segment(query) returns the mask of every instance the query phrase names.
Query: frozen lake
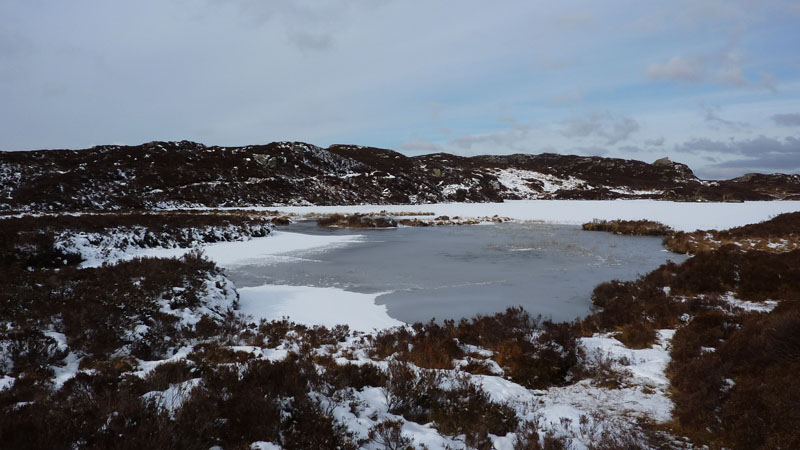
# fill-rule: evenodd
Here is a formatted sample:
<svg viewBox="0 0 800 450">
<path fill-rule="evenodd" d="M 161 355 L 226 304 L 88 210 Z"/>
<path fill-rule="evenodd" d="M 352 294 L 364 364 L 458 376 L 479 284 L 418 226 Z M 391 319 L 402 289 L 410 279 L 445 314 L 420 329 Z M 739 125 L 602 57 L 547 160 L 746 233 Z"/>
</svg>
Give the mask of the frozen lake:
<svg viewBox="0 0 800 450">
<path fill-rule="evenodd" d="M 685 256 L 666 252 L 661 245 L 661 238 L 621 236 L 604 233 L 582 231 L 579 226 L 530 223 L 512 223 L 470 226 L 455 226 L 377 230 L 353 230 L 317 227 L 314 221 L 303 221 L 282 229 L 297 234 L 296 239 L 342 238 L 360 236 L 342 245 L 323 248 L 313 252 L 284 253 L 278 258 L 253 259 L 228 267 L 228 273 L 246 298 L 255 299 L 270 291 L 269 286 L 280 286 L 285 294 L 295 286 L 321 288 L 305 294 L 323 296 L 332 291 L 374 295 L 376 304 L 384 305 L 390 317 L 405 322 L 467 317 L 503 311 L 509 306 L 521 306 L 530 312 L 558 320 L 571 320 L 589 313 L 591 291 L 598 283 L 614 279 L 630 280 L 648 272 L 670 259 L 677 262 L 683 261 Z M 350 311 L 337 311 L 338 317 L 347 316 Z"/>
</svg>

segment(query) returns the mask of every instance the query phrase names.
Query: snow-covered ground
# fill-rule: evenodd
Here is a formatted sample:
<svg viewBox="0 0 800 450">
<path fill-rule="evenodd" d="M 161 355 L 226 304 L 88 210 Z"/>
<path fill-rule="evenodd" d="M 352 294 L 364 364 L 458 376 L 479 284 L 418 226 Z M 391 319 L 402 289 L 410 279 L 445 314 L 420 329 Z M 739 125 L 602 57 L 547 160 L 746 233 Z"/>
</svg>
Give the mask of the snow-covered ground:
<svg viewBox="0 0 800 450">
<path fill-rule="evenodd" d="M 366 213 L 383 211 L 408 212 L 432 212 L 436 215 L 479 217 L 496 215 L 519 220 L 528 220 L 562 224 L 580 224 L 597 219 L 611 220 L 618 219 L 628 220 L 647 219 L 661 222 L 679 231 L 694 231 L 698 229 L 725 229 L 763 221 L 782 213 L 800 211 L 800 201 L 775 201 L 732 203 L 709 203 L 675 202 L 652 200 L 622 200 L 602 201 L 580 200 L 519 200 L 500 203 L 451 203 L 416 205 L 374 205 L 273 207 L 256 209 L 277 209 L 285 213 L 296 213 L 301 215 L 311 213 Z"/>
<path fill-rule="evenodd" d="M 239 288 L 240 298 L 240 312 L 252 316 L 257 320 L 262 318 L 272 320 L 288 316 L 292 322 L 308 325 L 320 325 L 332 327 L 338 324 L 347 324 L 352 330 L 369 331 L 403 325 L 401 321 L 389 317 L 385 305 L 376 305 L 375 298 L 382 293 L 368 294 L 352 292 L 334 288 L 276 285 L 262 285 L 264 286 Z"/>
<path fill-rule="evenodd" d="M 360 235 L 338 236 L 319 236 L 281 231 L 276 231 L 267 236 L 240 241 L 218 242 L 197 246 L 203 251 L 207 257 L 223 267 L 229 267 L 256 262 L 275 262 L 295 260 L 303 255 L 310 255 L 316 252 L 360 241 L 364 238 Z M 192 249 L 176 247 L 172 248 L 147 248 L 131 247 L 123 251 L 93 246 L 80 240 L 73 248 L 81 253 L 84 260 L 83 267 L 97 266 L 105 262 L 112 262 L 140 257 L 179 257 Z"/>
<path fill-rule="evenodd" d="M 600 387 L 591 379 L 585 379 L 570 385 L 542 390 L 531 390 L 501 376 L 461 374 L 485 391 L 493 401 L 511 405 L 521 420 L 536 423 L 541 432 L 550 432 L 567 440 L 573 450 L 584 450 L 605 431 L 635 434 L 637 419 L 647 418 L 656 422 L 668 421 L 671 417 L 672 401 L 667 397 L 668 381 L 663 372 L 669 360 L 669 344 L 674 334 L 674 330 L 659 330 L 659 343 L 649 349 L 635 350 L 626 348 L 609 333 L 580 339 L 579 344 L 589 359 L 599 354 L 611 361 L 612 368 L 623 373 L 619 388 Z M 341 403 L 332 408 L 333 414 L 338 421 L 360 437 L 366 437 L 369 428 L 384 420 L 399 420 L 402 424 L 402 434 L 413 441 L 414 449 L 424 445 L 432 449 L 446 448 L 459 449 L 466 448 L 462 437 L 441 435 L 432 424 L 420 424 L 406 420 L 402 416 L 390 413 L 384 388 L 366 387 L 352 393 L 358 406 L 353 408 L 353 403 Z M 361 338 L 352 336 L 332 350 L 332 355 L 339 364 L 374 364 L 386 370 L 388 361 L 372 361 L 361 348 Z M 494 448 L 512 450 L 516 439 L 514 434 L 492 437 Z M 446 385 L 458 372 L 441 370 Z M 363 448 L 379 449 L 384 447 L 371 443 Z"/>
</svg>

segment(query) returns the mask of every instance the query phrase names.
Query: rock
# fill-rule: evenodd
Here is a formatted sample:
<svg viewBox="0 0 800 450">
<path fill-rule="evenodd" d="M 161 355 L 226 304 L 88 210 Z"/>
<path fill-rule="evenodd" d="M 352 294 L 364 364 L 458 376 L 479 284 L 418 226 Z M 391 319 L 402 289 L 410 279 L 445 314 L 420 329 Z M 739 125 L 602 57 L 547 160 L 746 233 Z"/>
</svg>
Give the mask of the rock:
<svg viewBox="0 0 800 450">
<path fill-rule="evenodd" d="M 668 157 L 664 157 L 659 159 L 652 163 L 655 166 L 669 166 L 673 165 L 673 163 Z"/>
</svg>

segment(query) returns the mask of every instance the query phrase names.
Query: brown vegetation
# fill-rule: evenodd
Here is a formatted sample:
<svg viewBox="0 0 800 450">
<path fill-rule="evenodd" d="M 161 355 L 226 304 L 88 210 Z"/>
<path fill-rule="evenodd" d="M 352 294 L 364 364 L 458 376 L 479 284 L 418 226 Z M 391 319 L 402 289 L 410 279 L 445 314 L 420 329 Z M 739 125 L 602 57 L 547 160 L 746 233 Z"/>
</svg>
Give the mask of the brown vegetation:
<svg viewBox="0 0 800 450">
<path fill-rule="evenodd" d="M 430 219 L 408 218 L 397 218 L 408 214 L 401 213 L 391 216 L 384 211 L 376 215 L 355 213 L 356 214 L 313 214 L 306 217 L 316 217 L 318 226 L 327 227 L 358 228 L 393 228 L 399 225 L 403 226 L 418 227 L 464 225 L 472 225 L 490 222 L 499 223 L 507 222 L 512 220 L 506 217 L 495 216 L 491 217 L 460 217 L 438 216 Z M 413 215 L 425 216 L 433 213 L 421 213 Z"/>
<path fill-rule="evenodd" d="M 538 155 L 490 155 L 467 158 L 441 153 L 409 157 L 390 150 L 366 147 L 335 145 L 325 149 L 298 142 L 281 142 L 245 147 L 207 147 L 200 143 L 182 142 L 151 142 L 135 146 L 102 146 L 76 151 L 69 150 L 0 152 L 0 165 L 6 169 L 0 180 L 0 209 L 18 211 L 96 210 L 174 206 L 226 207 L 308 203 L 329 205 L 433 203 L 451 201 L 496 202 L 521 197 L 500 184 L 496 173 L 498 169 L 529 170 L 560 178 L 577 177 L 586 183 L 580 189 L 563 189 L 550 193 L 531 183 L 540 198 L 574 199 L 653 198 L 689 201 L 762 200 L 796 198 L 800 192 L 800 177 L 793 175 L 749 176 L 727 181 L 703 183 L 685 165 L 671 162 L 651 164 L 640 161 L 546 153 Z M 464 186 L 453 191 L 444 188 L 453 185 Z"/>
<path fill-rule="evenodd" d="M 594 219 L 594 221 L 582 224 L 583 230 L 590 231 L 600 231 L 623 235 L 652 236 L 665 236 L 673 233 L 672 228 L 658 222 L 647 220 L 610 220 L 612 221 Z"/>
<path fill-rule="evenodd" d="M 440 325 L 433 321 L 425 324 L 417 323 L 413 325 L 413 333 L 404 328 L 383 331 L 375 336 L 372 346 L 374 356 L 381 358 L 392 356 L 402 361 L 409 361 L 420 367 L 433 369 L 452 368 L 454 359 L 462 359 L 465 355 L 459 344 L 475 345 L 493 352 L 492 359 L 499 364 L 509 379 L 531 388 L 541 388 L 564 383 L 578 363 L 576 339 L 568 324 L 555 323 L 532 317 L 520 308 L 510 308 L 504 313 L 499 313 L 492 316 L 480 316 L 470 319 L 463 319 L 459 322 L 447 321 Z M 464 369 L 477 368 L 479 373 L 486 369 L 482 365 L 465 366 Z"/>
<path fill-rule="evenodd" d="M 104 213 L 65 214 L 11 217 L 0 218 L 0 265 L 18 265 L 22 267 L 57 267 L 80 263 L 80 255 L 63 250 L 56 245 L 56 237 L 79 233 L 93 233 L 101 236 L 113 231 L 121 232 L 133 230 L 142 230 L 137 237 L 126 238 L 118 244 L 138 247 L 173 246 L 189 247 L 200 242 L 213 242 L 221 240 L 233 240 L 242 236 L 257 237 L 268 235 L 273 224 L 287 224 L 289 218 L 270 211 L 260 212 L 231 210 L 213 212 L 191 211 L 149 212 L 139 211 Z"/>
<path fill-rule="evenodd" d="M 394 219 L 381 216 L 371 216 L 363 214 L 331 214 L 317 217 L 317 225 L 321 227 L 361 228 L 397 228 L 397 223 Z"/>
<path fill-rule="evenodd" d="M 735 449 L 770 448 L 798 448 L 800 444 L 800 416 L 797 412 L 797 406 L 800 402 L 800 384 L 796 375 L 800 367 L 800 302 L 787 300 L 769 314 L 742 314 L 731 316 L 712 312 L 697 318 L 676 333 L 673 343 L 673 360 L 669 367 L 675 404 L 675 418 L 680 429 L 699 441 Z"/>
<path fill-rule="evenodd" d="M 695 254 L 729 245 L 735 245 L 746 250 L 757 250 L 771 252 L 783 252 L 800 248 L 800 212 L 781 214 L 769 220 L 762 222 L 720 231 L 714 230 L 699 230 L 691 233 L 683 232 L 676 232 L 665 237 L 664 244 L 669 250 L 679 253 L 688 253 Z"/>
<path fill-rule="evenodd" d="M 672 359 L 668 371 L 671 380 L 676 431 L 691 437 L 695 442 L 735 449 L 768 448 L 796 448 L 800 442 L 800 416 L 793 412 L 800 399 L 800 388 L 794 375 L 800 367 L 800 306 L 800 250 L 779 253 L 753 250 L 745 251 L 734 245 L 726 245 L 714 250 L 701 252 L 680 265 L 668 263 L 636 281 L 602 283 L 595 288 L 592 299 L 598 309 L 578 325 L 580 332 L 619 331 L 617 338 L 630 347 L 650 346 L 655 340 L 654 328 L 677 328 L 671 351 Z M 747 301 L 778 300 L 778 307 L 769 313 L 749 313 L 730 305 L 723 297 L 728 295 Z M 734 230 L 730 236 L 753 236 L 759 233 L 758 226 L 745 230 Z"/>
</svg>

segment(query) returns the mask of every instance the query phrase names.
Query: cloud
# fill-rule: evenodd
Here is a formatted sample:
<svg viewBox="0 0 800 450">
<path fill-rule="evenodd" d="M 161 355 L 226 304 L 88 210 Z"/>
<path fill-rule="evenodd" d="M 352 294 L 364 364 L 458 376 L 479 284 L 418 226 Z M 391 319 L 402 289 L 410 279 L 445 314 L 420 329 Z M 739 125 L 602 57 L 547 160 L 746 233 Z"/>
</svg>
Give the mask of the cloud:
<svg viewBox="0 0 800 450">
<path fill-rule="evenodd" d="M 732 121 L 723 118 L 716 113 L 722 109 L 718 106 L 713 107 L 707 106 L 703 106 L 704 111 L 703 114 L 705 122 L 710 124 L 711 128 L 719 130 L 724 127 L 730 130 L 737 131 L 749 130 L 752 127 L 747 123 L 736 121 Z"/>
<path fill-rule="evenodd" d="M 718 156 L 722 158 L 722 162 L 709 167 L 723 169 L 746 169 L 746 171 L 761 171 L 800 172 L 800 138 L 790 137 L 783 139 L 768 137 L 762 135 L 752 139 L 738 140 L 733 139 L 726 141 L 708 139 L 704 138 L 691 140 L 675 146 L 675 151 L 693 154 L 701 154 L 709 156 Z"/>
<path fill-rule="evenodd" d="M 673 56 L 665 62 L 651 62 L 647 67 L 645 73 L 647 78 L 658 81 L 693 83 L 708 83 L 742 87 L 759 87 L 777 93 L 777 81 L 774 75 L 768 72 L 760 72 L 758 80 L 746 77 L 744 68 L 746 61 L 743 53 L 730 44 L 724 48 L 713 52 Z"/>
<path fill-rule="evenodd" d="M 302 51 L 326 51 L 332 49 L 334 46 L 334 42 L 333 35 L 329 33 L 314 33 L 303 31 L 290 31 L 288 34 L 288 41 Z"/>
<path fill-rule="evenodd" d="M 785 114 L 776 114 L 770 117 L 777 125 L 787 127 L 796 127 L 800 126 L 800 113 L 789 113 Z"/>
<path fill-rule="evenodd" d="M 645 145 L 659 147 L 663 146 L 665 142 L 665 139 L 662 135 L 662 137 L 650 139 L 645 140 L 644 143 Z"/>
<path fill-rule="evenodd" d="M 638 122 L 632 118 L 615 116 L 608 112 L 603 113 L 594 113 L 587 117 L 575 117 L 568 119 L 563 122 L 565 126 L 562 132 L 564 136 L 572 138 L 601 138 L 606 144 L 611 145 L 627 139 L 640 128 Z"/>
<path fill-rule="evenodd" d="M 651 63 L 648 67 L 646 72 L 648 77 L 655 80 L 670 81 L 698 81 L 703 78 L 706 68 L 706 64 L 703 58 L 675 56 L 664 63 Z"/>
</svg>

